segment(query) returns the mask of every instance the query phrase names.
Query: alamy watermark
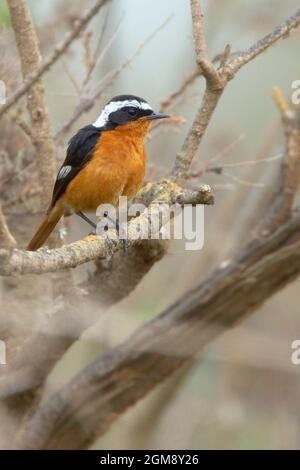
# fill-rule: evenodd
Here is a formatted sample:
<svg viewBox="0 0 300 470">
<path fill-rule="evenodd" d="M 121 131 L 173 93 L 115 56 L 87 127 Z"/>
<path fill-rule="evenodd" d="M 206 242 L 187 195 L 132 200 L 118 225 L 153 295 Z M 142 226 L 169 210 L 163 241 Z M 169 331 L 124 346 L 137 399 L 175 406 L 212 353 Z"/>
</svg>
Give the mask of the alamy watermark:
<svg viewBox="0 0 300 470">
<path fill-rule="evenodd" d="M 0 105 L 5 104 L 6 104 L 6 86 L 4 81 L 0 80 Z"/>
<path fill-rule="evenodd" d="M 119 204 L 117 208 L 113 205 L 109 204 L 102 204 L 97 209 L 96 216 L 101 219 L 98 223 L 96 232 L 99 236 L 103 236 L 108 229 L 115 229 L 120 239 L 167 239 L 184 240 L 186 250 L 201 250 L 204 244 L 204 205 L 200 204 L 193 206 L 188 204 L 184 205 L 176 204 L 170 205 L 166 203 L 154 203 L 147 207 L 140 203 L 128 205 L 128 201 L 126 196 L 119 197 Z M 128 234 L 128 223 L 131 218 L 135 218 L 130 225 L 130 231 Z M 143 217 L 139 218 L 142 213 Z"/>
<path fill-rule="evenodd" d="M 292 89 L 295 90 L 292 94 L 291 100 L 294 105 L 299 105 L 300 103 L 300 80 L 296 80 L 292 82 Z"/>
<path fill-rule="evenodd" d="M 293 351 L 291 355 L 291 361 L 293 365 L 300 365 L 300 340 L 295 340 L 291 343 L 291 347 Z"/>
<path fill-rule="evenodd" d="M 6 345 L 4 341 L 0 340 L 0 366 L 2 365 L 6 365 Z"/>
</svg>

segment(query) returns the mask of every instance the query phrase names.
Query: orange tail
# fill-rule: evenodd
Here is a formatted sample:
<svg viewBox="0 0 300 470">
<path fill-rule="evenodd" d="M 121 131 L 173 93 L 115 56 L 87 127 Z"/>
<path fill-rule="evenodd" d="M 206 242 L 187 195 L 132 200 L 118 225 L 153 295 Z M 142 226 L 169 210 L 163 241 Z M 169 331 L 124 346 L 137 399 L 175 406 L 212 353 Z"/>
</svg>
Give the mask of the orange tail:
<svg viewBox="0 0 300 470">
<path fill-rule="evenodd" d="M 29 243 L 27 247 L 27 251 L 34 251 L 41 247 L 44 244 L 64 213 L 63 209 L 59 207 L 54 207 L 46 217 Z"/>
</svg>

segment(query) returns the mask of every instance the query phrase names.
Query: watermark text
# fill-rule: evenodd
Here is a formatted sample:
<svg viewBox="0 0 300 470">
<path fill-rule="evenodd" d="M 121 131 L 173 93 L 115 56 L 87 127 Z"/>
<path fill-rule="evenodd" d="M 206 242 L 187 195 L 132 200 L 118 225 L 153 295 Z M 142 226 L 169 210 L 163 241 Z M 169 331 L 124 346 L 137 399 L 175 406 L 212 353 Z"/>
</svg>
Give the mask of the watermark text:
<svg viewBox="0 0 300 470">
<path fill-rule="evenodd" d="M 152 203 L 148 208 L 141 203 L 128 205 L 128 201 L 126 196 L 119 197 L 119 204 L 117 208 L 113 205 L 109 204 L 102 204 L 97 209 L 96 216 L 100 218 L 96 231 L 98 236 L 103 236 L 108 229 L 114 229 L 118 234 L 119 238 L 124 240 L 129 239 L 133 240 L 142 239 L 168 239 L 183 240 L 185 243 L 185 250 L 199 250 L 203 248 L 204 242 L 204 205 L 200 204 L 193 206 L 188 204 L 184 205 L 176 204 L 170 205 L 166 203 Z M 133 223 L 130 224 L 130 233 L 128 233 L 128 222 L 134 218 Z"/>
<path fill-rule="evenodd" d="M 0 105 L 5 104 L 6 104 L 6 86 L 4 81 L 0 80 Z"/>
<path fill-rule="evenodd" d="M 6 345 L 4 341 L 0 340 L 0 366 L 2 365 L 6 365 Z"/>
</svg>

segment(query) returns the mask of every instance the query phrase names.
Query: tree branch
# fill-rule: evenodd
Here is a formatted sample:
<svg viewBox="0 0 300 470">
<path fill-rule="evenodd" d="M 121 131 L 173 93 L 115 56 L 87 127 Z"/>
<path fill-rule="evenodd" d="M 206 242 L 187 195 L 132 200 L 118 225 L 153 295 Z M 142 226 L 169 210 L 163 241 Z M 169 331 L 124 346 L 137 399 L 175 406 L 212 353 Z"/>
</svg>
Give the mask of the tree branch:
<svg viewBox="0 0 300 470">
<path fill-rule="evenodd" d="M 34 84 L 41 78 L 44 73 L 48 71 L 51 67 L 66 51 L 72 43 L 82 32 L 90 21 L 99 11 L 104 5 L 112 0 L 97 0 L 94 6 L 89 9 L 80 19 L 76 21 L 73 30 L 69 33 L 67 33 L 64 40 L 55 47 L 49 58 L 42 63 L 39 68 L 27 77 L 23 84 L 15 92 L 10 98 L 8 98 L 5 105 L 1 106 L 0 111 L 0 118 L 23 96 L 27 93 Z M 9 0 L 16 5 L 18 1 Z"/>
<path fill-rule="evenodd" d="M 223 87 L 222 79 L 216 71 L 213 65 L 208 56 L 205 35 L 204 31 L 203 16 L 201 6 L 201 0 L 190 0 L 191 4 L 191 10 L 193 33 L 194 43 L 195 47 L 196 59 L 199 67 L 207 81 L 210 87 L 218 89 Z"/>
<path fill-rule="evenodd" d="M 32 87 L 30 95 L 27 96 L 27 107 L 30 115 L 31 121 L 32 142 L 36 152 L 36 158 L 39 174 L 39 184 L 42 190 L 43 208 L 47 206 L 51 198 L 53 186 L 55 180 L 56 170 L 55 148 L 51 132 L 50 123 L 45 96 L 45 90 L 42 82 L 39 78 Z M 38 41 L 26 0 L 8 0 L 8 4 L 20 58 L 23 77 L 25 80 L 32 75 L 36 73 L 39 68 L 41 58 L 39 48 Z"/>
<path fill-rule="evenodd" d="M 114 245 L 107 239 L 92 235 L 87 237 L 83 240 L 53 250 L 41 249 L 36 252 L 31 252 L 15 249 L 12 252 L 4 249 L 0 251 L 0 261 L 1 259 L 0 272 L 1 275 L 12 275 L 33 273 L 38 274 L 49 272 L 53 272 L 67 268 L 75 267 L 81 264 L 100 258 L 105 258 L 123 247 L 122 241 L 118 239 Z M 213 204 L 213 197 L 209 185 L 202 185 L 198 191 L 193 191 L 183 190 L 178 186 L 167 180 L 148 186 L 142 190 L 141 195 L 137 196 L 136 201 L 148 204 L 151 199 L 153 203 L 162 202 L 173 204 L 177 202 L 180 204 L 186 203 L 195 204 Z M 147 238 L 149 221 L 148 214 L 143 213 L 138 217 L 129 222 L 128 227 L 128 241 L 129 247 L 139 243 L 142 238 Z M 113 233 L 108 230 L 107 235 L 113 237 Z"/>
<path fill-rule="evenodd" d="M 286 149 L 281 164 L 281 170 L 276 188 L 271 197 L 271 201 L 266 216 L 261 225 L 257 230 L 257 234 L 261 233 L 265 234 L 274 230 L 291 218 L 294 200 L 299 187 L 300 179 L 300 118 L 299 114 L 296 110 L 290 109 L 284 99 L 282 92 L 277 88 L 273 90 L 273 97 L 281 114 L 283 127 L 286 139 Z"/>
<path fill-rule="evenodd" d="M 237 257 L 218 269 L 202 284 L 186 294 L 177 302 L 153 320 L 142 327 L 120 346 L 114 349 L 87 367 L 36 411 L 24 426 L 18 438 L 16 447 L 24 449 L 81 449 L 90 446 L 94 439 L 106 432 L 109 427 L 122 413 L 152 390 L 161 382 L 172 375 L 176 370 L 194 360 L 207 344 L 222 332 L 245 318 L 273 294 L 290 282 L 300 273 L 300 216 L 297 217 L 267 237 L 261 239 L 250 245 Z"/>
<path fill-rule="evenodd" d="M 286 39 L 292 31 L 298 28 L 300 23 L 300 8 L 296 13 L 286 19 L 283 23 L 279 25 L 271 32 L 265 36 L 253 45 L 246 51 L 242 52 L 226 64 L 224 66 L 220 71 L 221 74 L 229 80 L 233 78 L 236 73 L 240 70 L 240 68 L 247 64 L 280 40 L 282 39 Z"/>
<path fill-rule="evenodd" d="M 16 246 L 16 241 L 11 233 L 9 229 L 4 215 L 2 210 L 1 203 L 0 205 L 0 246 L 5 248 L 6 250 L 10 250 Z"/>
<path fill-rule="evenodd" d="M 206 80 L 206 88 L 202 102 L 182 147 L 176 158 L 172 174 L 175 181 L 181 184 L 186 180 L 188 172 L 201 141 L 226 84 L 222 77 L 215 69 L 213 64 L 208 57 L 204 31 L 202 10 L 200 0 L 191 0 L 191 9 L 193 28 L 193 35 L 197 62 L 199 69 Z"/>
<path fill-rule="evenodd" d="M 189 170 L 212 116 L 226 85 L 235 75 L 241 68 L 277 42 L 287 37 L 289 33 L 298 27 L 300 23 L 300 10 L 299 10 L 271 32 L 252 46 L 246 51 L 240 53 L 223 65 L 216 71 L 207 56 L 207 50 L 205 42 L 203 23 L 203 17 L 199 0 L 191 0 L 191 5 L 193 25 L 193 32 L 197 62 L 202 72 L 206 79 L 206 87 L 202 102 L 182 147 L 176 159 L 172 174 L 176 182 L 182 185 L 188 175 Z M 228 56 L 226 48 L 223 55 Z"/>
</svg>

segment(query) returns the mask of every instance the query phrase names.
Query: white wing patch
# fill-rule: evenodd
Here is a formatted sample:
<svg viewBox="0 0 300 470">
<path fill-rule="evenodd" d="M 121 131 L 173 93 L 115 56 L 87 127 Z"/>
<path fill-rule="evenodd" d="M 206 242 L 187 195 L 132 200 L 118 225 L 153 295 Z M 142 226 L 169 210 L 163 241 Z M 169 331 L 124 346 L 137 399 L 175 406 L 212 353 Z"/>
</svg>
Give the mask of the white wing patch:
<svg viewBox="0 0 300 470">
<path fill-rule="evenodd" d="M 57 179 L 62 179 L 66 177 L 70 172 L 72 168 L 72 166 L 68 165 L 64 166 L 60 169 L 60 170 L 58 174 Z"/>
<path fill-rule="evenodd" d="M 93 123 L 93 126 L 98 128 L 103 127 L 107 124 L 109 117 L 110 113 L 117 111 L 122 108 L 128 106 L 136 107 L 143 110 L 152 110 L 152 107 L 146 102 L 140 102 L 136 100 L 127 100 L 123 101 L 113 101 L 107 104 L 104 108 L 97 120 Z"/>
</svg>

